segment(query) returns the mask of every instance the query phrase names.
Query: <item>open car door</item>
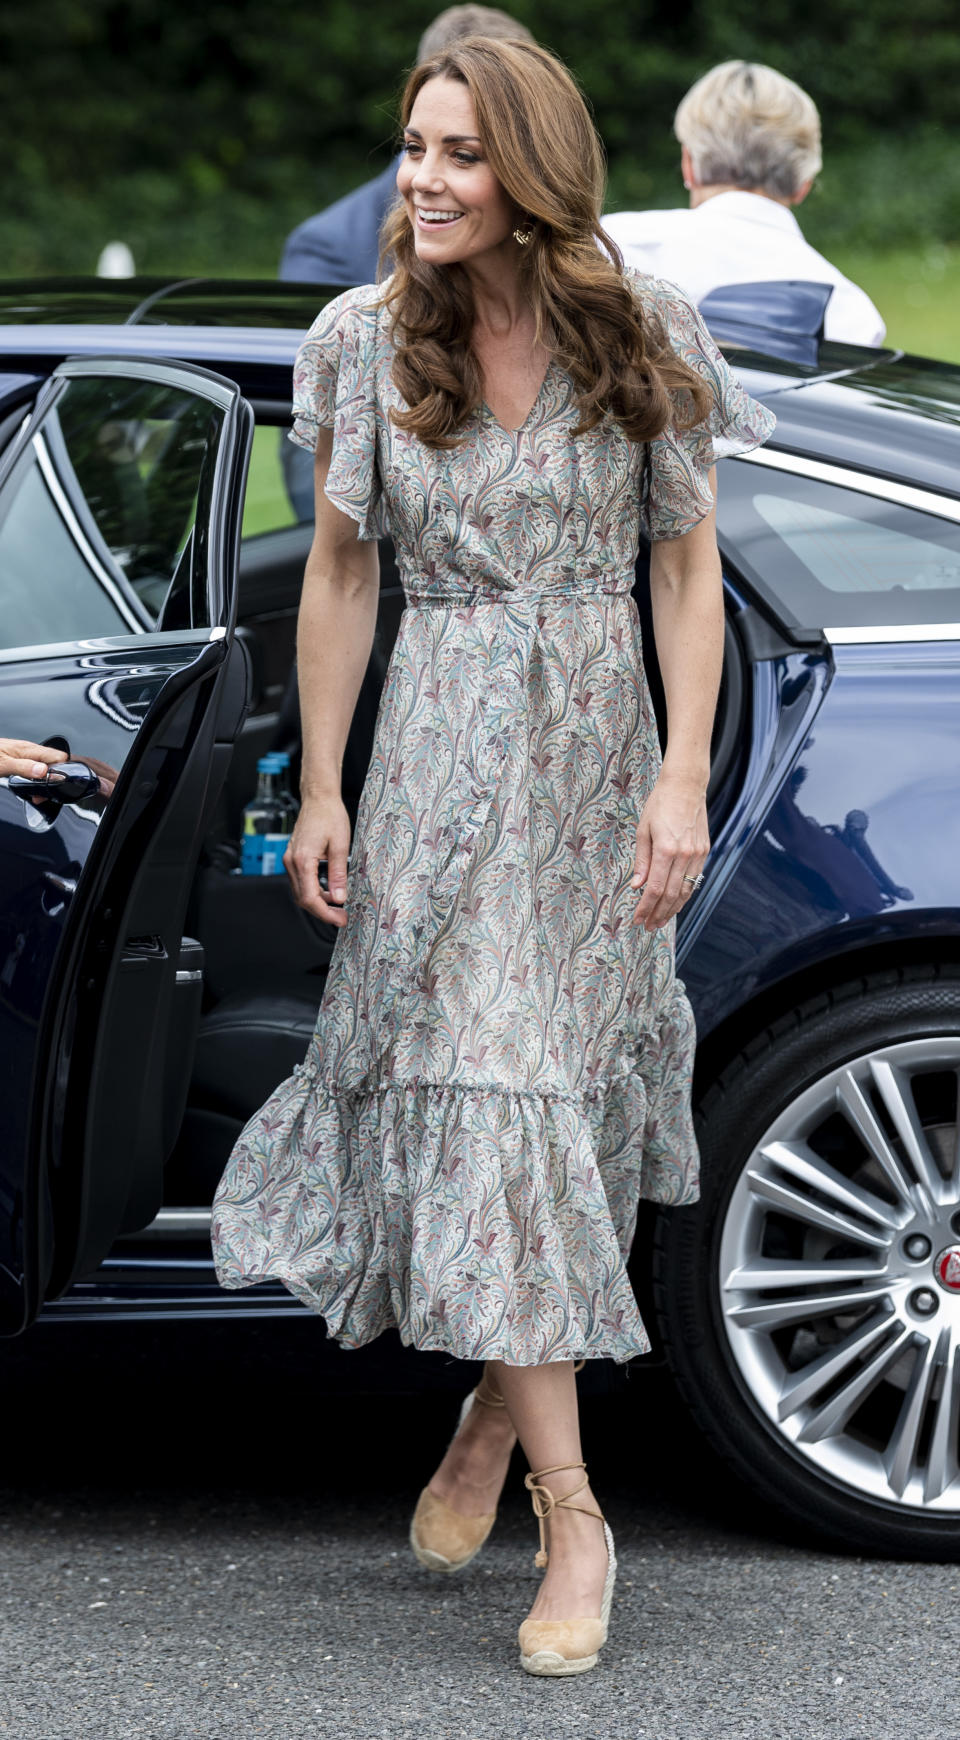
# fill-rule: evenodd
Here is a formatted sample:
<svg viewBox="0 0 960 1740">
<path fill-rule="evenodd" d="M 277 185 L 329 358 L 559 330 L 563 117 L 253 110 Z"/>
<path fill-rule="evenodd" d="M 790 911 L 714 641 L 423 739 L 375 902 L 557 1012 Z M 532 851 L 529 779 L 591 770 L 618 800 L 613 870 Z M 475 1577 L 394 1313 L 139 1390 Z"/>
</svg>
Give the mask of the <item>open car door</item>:
<svg viewBox="0 0 960 1740">
<path fill-rule="evenodd" d="M 0 1334 L 17 1334 L 43 1303 L 97 1265 L 119 1233 L 147 1224 L 160 1206 L 163 1168 L 182 1117 L 202 987 L 201 952 L 181 935 L 199 851 L 247 703 L 247 661 L 233 634 L 240 517 L 253 424 L 252 412 L 233 384 L 200 368 L 160 361 L 89 357 L 60 366 L 0 465 L 0 735 L 62 747 L 70 764 L 44 782 L 0 780 L 0 1053 L 3 1087 L 0 1133 Z"/>
</svg>

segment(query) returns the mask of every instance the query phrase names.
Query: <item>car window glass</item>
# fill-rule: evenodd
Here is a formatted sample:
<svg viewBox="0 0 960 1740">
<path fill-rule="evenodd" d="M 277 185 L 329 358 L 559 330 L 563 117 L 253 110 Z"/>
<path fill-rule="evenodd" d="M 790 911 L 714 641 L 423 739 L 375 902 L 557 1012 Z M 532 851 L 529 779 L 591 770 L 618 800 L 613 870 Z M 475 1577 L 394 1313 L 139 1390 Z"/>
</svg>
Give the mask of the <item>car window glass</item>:
<svg viewBox="0 0 960 1740">
<path fill-rule="evenodd" d="M 286 430 L 258 422 L 255 429 L 246 490 L 241 536 L 244 540 L 313 520 L 313 456 L 292 444 L 286 437 Z"/>
<path fill-rule="evenodd" d="M 102 584 L 94 568 L 84 558 L 52 498 L 35 456 L 31 454 L 27 463 L 21 462 L 15 491 L 7 504 L 0 526 L 0 646 L 9 647 L 32 645 L 91 636 L 123 634 L 133 630 L 136 619 L 121 608 L 112 591 Z"/>
<path fill-rule="evenodd" d="M 9 647 L 168 627 L 207 626 L 206 557 L 207 512 L 224 413 L 205 398 L 166 384 L 116 376 L 68 378 L 56 401 L 18 459 L 0 494 L 0 645 Z"/>
<path fill-rule="evenodd" d="M 908 590 L 960 586 L 960 552 L 946 550 L 943 545 L 896 527 L 865 522 L 811 503 L 800 504 L 783 495 L 763 492 L 753 496 L 755 509 L 820 584 L 833 592 L 850 593 L 902 587 Z"/>
<path fill-rule="evenodd" d="M 960 526 L 936 516 L 848 489 L 750 463 L 730 461 L 720 467 L 718 529 L 726 552 L 790 623 L 807 628 L 890 626 L 960 622 Z"/>
<path fill-rule="evenodd" d="M 258 538 L 266 532 L 285 531 L 289 525 L 313 524 L 313 455 L 287 438 L 288 420 L 279 428 L 271 423 L 257 423 L 247 476 L 247 493 L 243 502 L 243 539 Z"/>
</svg>

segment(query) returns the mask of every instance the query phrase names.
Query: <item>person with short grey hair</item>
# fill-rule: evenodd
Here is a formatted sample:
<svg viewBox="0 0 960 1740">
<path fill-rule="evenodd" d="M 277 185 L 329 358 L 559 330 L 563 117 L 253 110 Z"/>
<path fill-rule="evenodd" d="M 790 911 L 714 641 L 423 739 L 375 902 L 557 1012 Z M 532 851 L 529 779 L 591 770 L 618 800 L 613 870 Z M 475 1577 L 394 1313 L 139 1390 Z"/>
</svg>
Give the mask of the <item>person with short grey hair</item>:
<svg viewBox="0 0 960 1740">
<path fill-rule="evenodd" d="M 534 36 L 530 30 L 499 8 L 476 4 L 462 4 L 449 7 L 439 14 L 424 31 L 418 46 L 417 65 L 422 65 L 455 43 L 470 36 L 483 36 L 496 39 L 534 41 Z"/>
<path fill-rule="evenodd" d="M 750 191 L 758 190 L 772 198 L 793 201 L 804 197 L 822 166 L 820 118 L 812 98 L 791 80 L 768 67 L 744 62 L 730 62 L 720 65 L 697 81 L 681 102 L 675 115 L 675 131 L 687 161 L 685 179 L 694 172 L 702 188 L 730 186 Z"/>
<path fill-rule="evenodd" d="M 883 343 L 886 326 L 869 297 L 805 241 L 792 209 L 806 198 L 822 165 L 820 118 L 812 98 L 795 83 L 769 66 L 733 60 L 713 68 L 693 85 L 676 110 L 674 129 L 679 142 L 684 185 L 690 194 L 690 209 L 618 213 L 604 218 L 604 229 L 621 250 L 627 264 L 677 284 L 697 303 L 721 286 L 753 282 L 800 280 L 833 285 L 824 323 L 827 340 L 876 346 Z"/>
</svg>

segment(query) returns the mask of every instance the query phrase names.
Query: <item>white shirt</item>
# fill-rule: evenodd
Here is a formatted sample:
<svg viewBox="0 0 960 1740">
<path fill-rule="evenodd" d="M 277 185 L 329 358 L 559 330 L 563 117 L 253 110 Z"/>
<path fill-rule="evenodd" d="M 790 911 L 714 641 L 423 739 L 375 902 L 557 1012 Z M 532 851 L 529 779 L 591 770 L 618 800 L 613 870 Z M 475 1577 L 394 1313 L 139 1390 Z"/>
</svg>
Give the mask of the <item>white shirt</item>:
<svg viewBox="0 0 960 1740">
<path fill-rule="evenodd" d="M 619 245 L 627 265 L 676 284 L 697 304 L 713 289 L 732 284 L 778 280 L 804 280 L 835 286 L 826 310 L 825 335 L 827 340 L 871 346 L 883 344 L 886 325 L 869 297 L 805 241 L 793 211 L 766 196 L 742 191 L 730 191 L 711 196 L 696 208 L 611 214 L 603 219 L 604 230 Z"/>
</svg>

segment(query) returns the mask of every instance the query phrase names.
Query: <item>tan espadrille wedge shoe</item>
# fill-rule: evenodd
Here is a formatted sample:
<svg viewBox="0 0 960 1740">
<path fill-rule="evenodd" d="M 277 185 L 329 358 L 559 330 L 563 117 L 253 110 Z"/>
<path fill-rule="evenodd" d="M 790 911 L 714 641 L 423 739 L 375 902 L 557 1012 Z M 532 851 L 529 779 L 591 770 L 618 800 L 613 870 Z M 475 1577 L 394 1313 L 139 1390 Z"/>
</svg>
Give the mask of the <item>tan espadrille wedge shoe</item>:
<svg viewBox="0 0 960 1740">
<path fill-rule="evenodd" d="M 471 1562 L 486 1541 L 496 1519 L 497 1511 L 477 1516 L 467 1516 L 456 1511 L 427 1487 L 421 1492 L 411 1523 L 409 1539 L 412 1550 L 419 1563 L 426 1568 L 444 1573 L 457 1572 Z M 498 1409 L 506 1407 L 503 1398 L 490 1384 L 485 1373 L 476 1389 L 466 1397 L 457 1424 L 458 1433 L 471 1408 L 477 1404 Z"/>
<path fill-rule="evenodd" d="M 616 1559 L 612 1533 L 601 1512 L 569 1502 L 589 1485 L 585 1463 L 555 1466 L 524 1477 L 540 1527 L 540 1547 L 534 1562 L 543 1569 L 548 1563 L 546 1521 L 555 1508 L 569 1508 L 594 1517 L 602 1523 L 608 1554 L 608 1565 L 599 1616 L 559 1621 L 526 1620 L 520 1627 L 518 1636 L 523 1670 L 535 1675 L 557 1677 L 574 1675 L 588 1671 L 596 1665 L 600 1649 L 606 1641 L 616 1572 Z M 567 1494 L 557 1497 L 540 1482 L 548 1475 L 568 1469 L 583 1469 L 584 1479 Z"/>
</svg>

